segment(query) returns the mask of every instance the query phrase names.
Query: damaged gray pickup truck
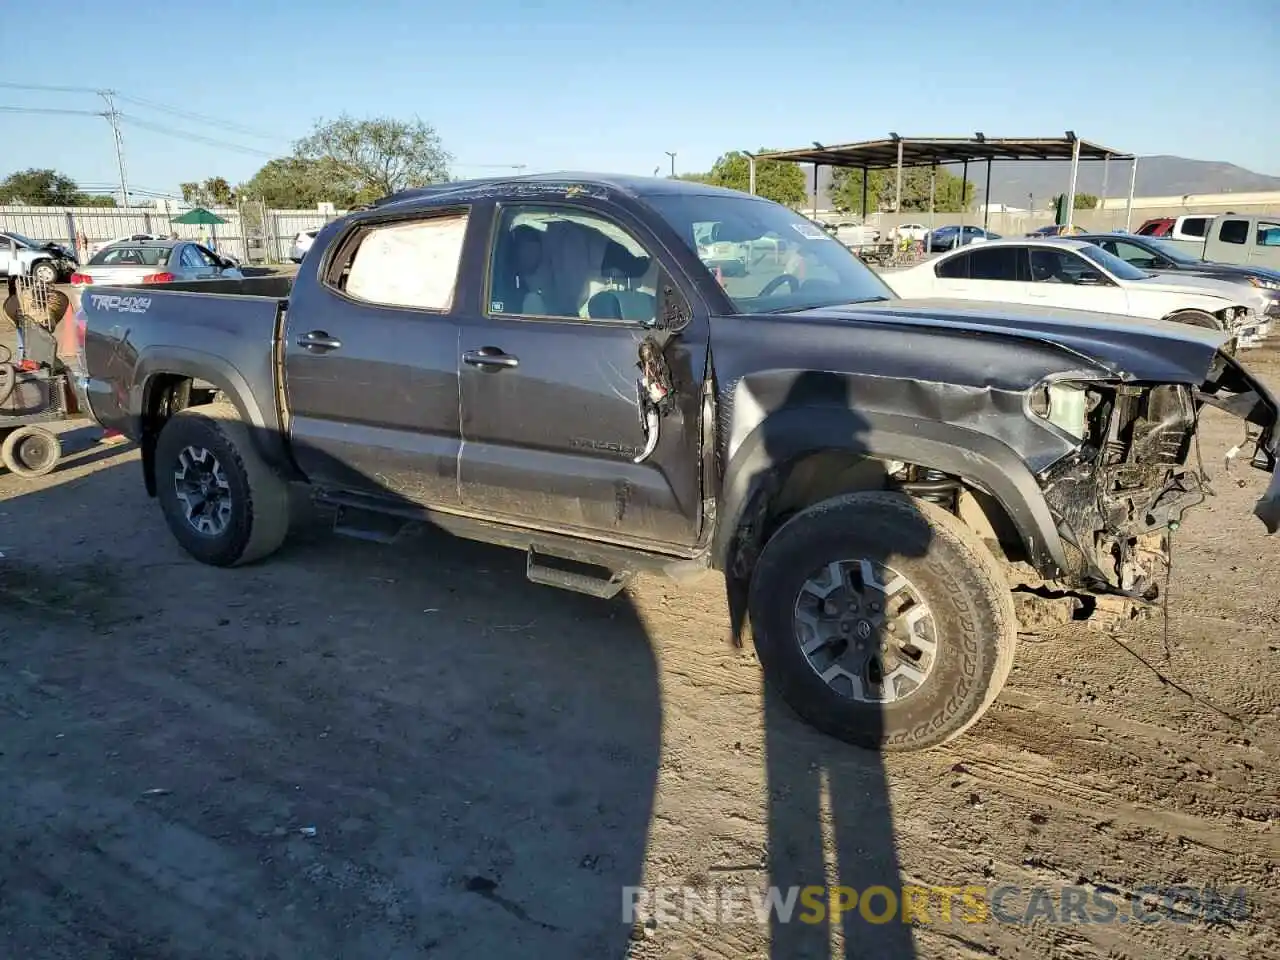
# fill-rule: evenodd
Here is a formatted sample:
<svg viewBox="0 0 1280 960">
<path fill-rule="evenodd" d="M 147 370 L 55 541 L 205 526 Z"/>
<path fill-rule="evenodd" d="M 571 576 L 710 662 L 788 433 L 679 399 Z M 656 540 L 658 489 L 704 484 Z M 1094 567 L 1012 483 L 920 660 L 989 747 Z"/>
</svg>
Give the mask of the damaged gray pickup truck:
<svg viewBox="0 0 1280 960">
<path fill-rule="evenodd" d="M 736 192 L 672 180 L 550 175 L 454 183 L 401 193 L 326 225 L 292 283 L 283 278 L 84 290 L 80 298 L 82 394 L 97 421 L 140 442 L 145 483 L 177 541 L 198 560 L 225 567 L 265 558 L 284 542 L 291 498 L 306 490 L 332 507 L 340 531 L 383 539 L 416 522 L 525 551 L 531 580 L 610 597 L 638 570 L 682 576 L 723 570 L 736 629 L 748 624 L 767 677 L 801 716 L 831 735 L 880 750 L 941 744 L 973 724 L 995 699 L 1011 668 L 1017 630 L 1014 596 L 1073 598 L 1080 619 L 1117 602 L 1141 608 L 1156 599 L 1168 556 L 1168 533 L 1203 494 L 1194 456 L 1199 410 L 1212 404 L 1242 419 L 1253 466 L 1274 473 L 1280 441 L 1276 398 L 1221 349 L 1224 333 L 1139 319 L 965 302 L 895 301 L 884 284 L 826 232 L 780 205 Z M 1256 510 L 1273 533 L 1280 515 L 1276 480 Z"/>
</svg>

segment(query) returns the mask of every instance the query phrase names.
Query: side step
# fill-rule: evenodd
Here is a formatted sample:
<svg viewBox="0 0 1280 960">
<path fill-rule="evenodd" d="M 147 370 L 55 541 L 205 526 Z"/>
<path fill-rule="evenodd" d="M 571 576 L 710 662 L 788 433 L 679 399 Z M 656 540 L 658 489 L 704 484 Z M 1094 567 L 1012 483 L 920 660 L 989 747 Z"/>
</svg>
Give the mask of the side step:
<svg viewBox="0 0 1280 960">
<path fill-rule="evenodd" d="M 602 599 L 611 599 L 624 589 L 634 575 L 631 570 L 609 571 L 591 565 L 556 558 L 559 562 L 583 568 L 581 572 L 547 564 L 531 547 L 527 553 L 526 575 L 529 581 L 540 584 L 577 592 Z M 610 574 L 606 578 L 587 571 L 599 570 Z"/>
<path fill-rule="evenodd" d="M 392 515 L 345 505 L 338 505 L 333 525 L 334 532 L 344 536 L 385 544 L 393 543 L 410 523 L 406 519 Z"/>
</svg>

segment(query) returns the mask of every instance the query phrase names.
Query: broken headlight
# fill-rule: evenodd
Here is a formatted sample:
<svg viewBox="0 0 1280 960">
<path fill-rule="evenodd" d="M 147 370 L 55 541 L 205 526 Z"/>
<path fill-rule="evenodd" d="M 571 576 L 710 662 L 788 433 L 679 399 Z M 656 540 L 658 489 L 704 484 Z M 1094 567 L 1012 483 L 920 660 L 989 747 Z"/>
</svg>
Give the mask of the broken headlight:
<svg viewBox="0 0 1280 960">
<path fill-rule="evenodd" d="M 1041 384 L 1032 391 L 1029 398 L 1030 409 L 1037 416 L 1049 422 L 1077 440 L 1085 440 L 1087 429 L 1088 398 L 1084 385 L 1068 382 L 1047 382 Z"/>
</svg>

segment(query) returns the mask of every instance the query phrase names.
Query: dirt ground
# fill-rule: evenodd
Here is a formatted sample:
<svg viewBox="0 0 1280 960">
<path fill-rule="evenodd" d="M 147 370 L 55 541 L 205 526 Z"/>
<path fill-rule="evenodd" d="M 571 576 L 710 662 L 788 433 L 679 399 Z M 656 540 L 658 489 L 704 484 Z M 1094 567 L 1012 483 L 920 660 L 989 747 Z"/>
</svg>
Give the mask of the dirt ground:
<svg viewBox="0 0 1280 960">
<path fill-rule="evenodd" d="M 610 603 L 527 584 L 521 555 L 425 534 L 390 547 L 332 537 L 320 515 L 305 516 L 286 550 L 262 565 L 227 572 L 199 566 L 180 552 L 142 488 L 134 449 L 93 447 L 94 429 L 71 424 L 67 465 L 40 483 L 0 474 L 0 957 L 11 958 L 165 958 L 656 957 L 1225 958 L 1280 957 L 1280 682 L 1280 537 L 1269 539 L 1250 511 L 1266 480 L 1245 464 L 1224 472 L 1223 453 L 1239 438 L 1237 423 L 1210 411 L 1204 422 L 1203 455 L 1217 495 L 1190 515 L 1176 538 L 1167 638 L 1160 619 L 1114 636 L 1076 627 L 1023 639 L 1010 683 L 988 717 L 952 746 L 921 754 L 875 757 L 814 734 L 763 691 L 755 658 L 730 646 L 722 589 L 645 579 Z M 632 927 L 622 921 L 623 887 L 644 884 L 718 888 L 767 885 L 1084 887 L 1124 905 L 1150 885 L 1249 889 L 1248 915 L 1213 921 L 1187 909 L 1151 922 L 1061 923 L 1000 920 L 868 924 L 853 911 L 836 924 L 714 922 L 701 915 Z M 1280 384 L 1280 348 L 1249 354 L 1249 363 Z"/>
</svg>

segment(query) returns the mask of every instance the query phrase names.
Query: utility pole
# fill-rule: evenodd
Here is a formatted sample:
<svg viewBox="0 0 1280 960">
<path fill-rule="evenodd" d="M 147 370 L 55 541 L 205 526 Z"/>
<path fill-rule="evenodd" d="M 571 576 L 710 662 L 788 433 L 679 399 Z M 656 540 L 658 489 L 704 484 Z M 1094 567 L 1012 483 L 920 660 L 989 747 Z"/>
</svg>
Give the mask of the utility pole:
<svg viewBox="0 0 1280 960">
<path fill-rule="evenodd" d="M 117 159 L 122 206 L 127 208 L 129 203 L 122 133 L 120 126 L 120 116 L 113 99 L 114 91 L 106 90 L 98 92 L 106 103 L 108 108 L 105 116 L 112 128 Z"/>
<path fill-rule="evenodd" d="M 675 159 L 678 153 L 670 151 L 664 151 L 670 159 L 670 174 L 673 179 L 675 176 Z"/>
</svg>

